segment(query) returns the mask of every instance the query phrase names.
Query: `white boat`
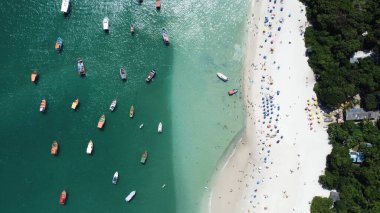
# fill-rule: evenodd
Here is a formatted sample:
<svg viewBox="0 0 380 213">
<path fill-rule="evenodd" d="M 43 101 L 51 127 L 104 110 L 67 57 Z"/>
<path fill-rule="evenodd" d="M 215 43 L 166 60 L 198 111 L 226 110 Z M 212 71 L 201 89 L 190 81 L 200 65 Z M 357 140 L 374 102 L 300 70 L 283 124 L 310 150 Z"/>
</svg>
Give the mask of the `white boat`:
<svg viewBox="0 0 380 213">
<path fill-rule="evenodd" d="M 115 99 L 114 99 L 111 104 L 109 109 L 112 111 L 114 111 L 115 108 L 117 104 L 117 100 Z"/>
<path fill-rule="evenodd" d="M 118 178 L 118 172 L 117 170 L 114 174 L 113 179 L 112 177 L 112 182 L 113 184 L 117 184 Z"/>
<path fill-rule="evenodd" d="M 143 128 L 144 124 L 142 122 L 139 127 L 141 130 Z"/>
<path fill-rule="evenodd" d="M 221 73 L 217 73 L 217 75 L 220 79 L 224 81 L 228 81 L 228 77 Z"/>
<path fill-rule="evenodd" d="M 69 5 L 70 0 L 62 0 L 61 8 L 61 12 L 65 14 L 68 13 Z"/>
<path fill-rule="evenodd" d="M 87 154 L 90 155 L 92 154 L 93 147 L 93 143 L 91 139 L 88 143 L 88 145 L 86 151 Z"/>
<path fill-rule="evenodd" d="M 126 202 L 128 202 L 135 196 L 136 192 L 137 191 L 132 191 L 132 193 L 131 191 L 125 199 Z"/>
<path fill-rule="evenodd" d="M 161 133 L 162 131 L 162 122 L 160 122 L 158 126 L 158 133 Z"/>
<path fill-rule="evenodd" d="M 108 17 L 105 17 L 103 20 L 103 29 L 104 31 L 108 31 L 109 29 L 109 21 Z"/>
</svg>

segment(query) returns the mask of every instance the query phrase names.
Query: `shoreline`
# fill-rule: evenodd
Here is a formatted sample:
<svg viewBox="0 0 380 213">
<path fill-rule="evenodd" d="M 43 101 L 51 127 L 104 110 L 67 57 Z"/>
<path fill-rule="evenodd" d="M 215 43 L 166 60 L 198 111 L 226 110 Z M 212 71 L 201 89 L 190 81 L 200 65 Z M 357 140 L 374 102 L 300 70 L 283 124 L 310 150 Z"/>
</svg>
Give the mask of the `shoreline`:
<svg viewBox="0 0 380 213">
<path fill-rule="evenodd" d="M 252 0 L 247 19 L 247 26 L 243 77 L 244 101 L 246 116 L 246 127 L 240 139 L 232 142 L 229 148 L 228 156 L 223 156 L 219 162 L 202 201 L 201 212 L 309 212 L 311 199 L 317 195 L 328 196 L 328 191 L 323 189 L 318 182 L 319 175 L 323 174 L 327 156 L 331 151 L 326 130 L 322 127 L 324 122 L 318 123 L 316 117 L 324 113 L 317 105 L 310 104 L 315 96 L 313 89 L 315 82 L 313 73 L 304 54 L 306 49 L 303 39 L 303 33 L 307 23 L 304 5 L 297 1 L 290 1 L 285 3 Z M 270 27 L 264 25 L 264 17 L 269 17 Z M 305 111 L 305 107 L 310 109 Z"/>
</svg>

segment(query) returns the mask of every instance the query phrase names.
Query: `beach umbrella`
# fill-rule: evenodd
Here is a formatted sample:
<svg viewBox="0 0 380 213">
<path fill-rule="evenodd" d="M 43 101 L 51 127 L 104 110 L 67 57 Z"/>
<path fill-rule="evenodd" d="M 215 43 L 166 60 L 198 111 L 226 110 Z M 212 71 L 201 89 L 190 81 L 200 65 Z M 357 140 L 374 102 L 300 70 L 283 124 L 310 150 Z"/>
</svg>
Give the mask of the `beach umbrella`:
<svg viewBox="0 0 380 213">
<path fill-rule="evenodd" d="M 317 117 L 319 119 L 322 117 L 318 114 Z"/>
<path fill-rule="evenodd" d="M 311 107 L 307 107 L 308 111 L 311 111 Z"/>
<path fill-rule="evenodd" d="M 270 128 L 272 126 L 268 124 L 267 127 L 268 128 Z"/>
<path fill-rule="evenodd" d="M 309 116 L 312 117 L 313 115 L 313 113 L 311 112 L 309 112 Z"/>
</svg>

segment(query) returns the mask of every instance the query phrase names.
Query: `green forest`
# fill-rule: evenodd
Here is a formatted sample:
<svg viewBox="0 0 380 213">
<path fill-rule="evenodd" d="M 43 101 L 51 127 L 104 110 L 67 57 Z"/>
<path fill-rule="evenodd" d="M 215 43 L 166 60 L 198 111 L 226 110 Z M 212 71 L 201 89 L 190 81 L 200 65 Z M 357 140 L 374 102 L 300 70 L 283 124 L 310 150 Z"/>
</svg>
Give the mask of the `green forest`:
<svg viewBox="0 0 380 213">
<path fill-rule="evenodd" d="M 380 7 L 380 0 L 300 0 L 306 5 L 307 17 L 311 25 L 305 32 L 305 42 L 308 49 L 309 63 L 315 74 L 317 83 L 315 85 L 314 89 L 318 96 L 320 101 L 327 107 L 334 109 L 355 95 L 360 93 L 361 99 L 361 106 L 368 110 L 373 110 L 380 109 Z M 365 52 L 371 51 L 374 53 L 371 56 L 364 59 L 360 59 L 358 63 L 351 64 L 349 60 L 355 52 L 361 50 Z"/>
<path fill-rule="evenodd" d="M 330 213 L 339 212 L 362 213 L 380 213 L 380 139 L 379 122 L 377 126 L 370 122 L 364 122 L 360 124 L 356 124 L 353 122 L 349 121 L 342 124 L 332 123 L 329 127 L 328 131 L 330 142 L 333 146 L 332 152 L 327 157 L 327 167 L 324 175 L 320 176 L 319 181 L 323 187 L 330 190 L 335 189 L 340 193 L 340 200 L 334 203 L 334 208 L 330 208 L 333 203 L 331 199 L 327 198 L 315 197 L 312 202 L 311 213 Z M 363 164 L 353 164 L 348 154 L 350 148 L 355 148 L 365 156 Z"/>
</svg>

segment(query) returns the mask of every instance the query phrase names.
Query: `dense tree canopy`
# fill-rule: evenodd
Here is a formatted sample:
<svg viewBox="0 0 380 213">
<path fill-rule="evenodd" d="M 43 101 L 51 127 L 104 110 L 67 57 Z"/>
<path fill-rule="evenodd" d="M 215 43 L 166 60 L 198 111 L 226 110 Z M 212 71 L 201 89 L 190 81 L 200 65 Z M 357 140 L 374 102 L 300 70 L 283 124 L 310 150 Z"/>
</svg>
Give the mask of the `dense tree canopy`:
<svg viewBox="0 0 380 213">
<path fill-rule="evenodd" d="M 350 121 L 343 124 L 330 124 L 328 131 L 330 142 L 333 146 L 332 152 L 327 156 L 327 166 L 325 174 L 320 177 L 319 181 L 326 189 L 336 189 L 340 194 L 340 200 L 336 202 L 333 209 L 330 209 L 331 205 L 327 199 L 318 198 L 314 198 L 311 207 L 313 212 L 319 213 L 326 212 L 344 212 L 371 213 L 380 212 L 380 131 L 377 126 L 369 122 L 365 122 L 358 125 Z M 359 151 L 364 153 L 365 158 L 363 164 L 353 164 L 349 156 L 349 149 L 355 147 Z"/>
<path fill-rule="evenodd" d="M 368 110 L 380 109 L 380 18 L 380 1 L 376 0 L 301 0 L 307 5 L 307 17 L 312 26 L 307 28 L 305 32 L 305 42 L 307 47 L 311 49 L 309 56 L 309 63 L 317 78 L 317 82 L 314 89 L 321 101 L 329 107 L 335 108 L 349 98 L 359 93 L 362 98 L 362 105 Z M 373 51 L 372 56 L 358 61 L 360 63 L 350 64 L 349 59 L 358 50 Z M 369 32 L 366 36 L 361 35 L 365 32 Z"/>
</svg>

